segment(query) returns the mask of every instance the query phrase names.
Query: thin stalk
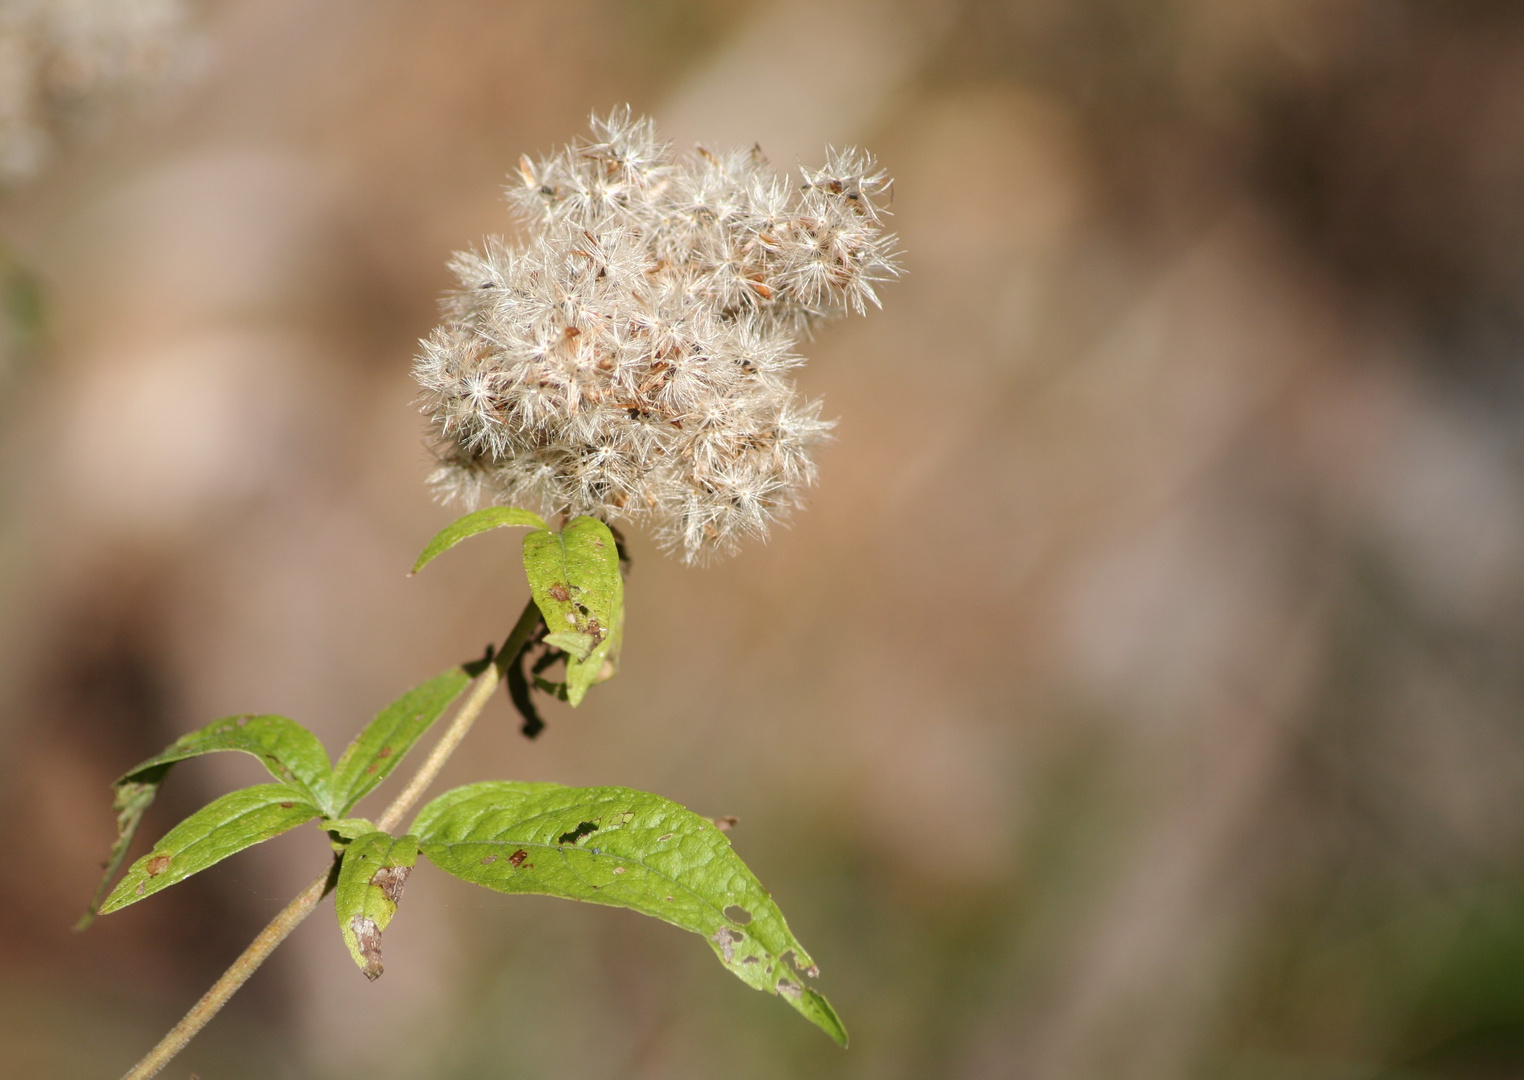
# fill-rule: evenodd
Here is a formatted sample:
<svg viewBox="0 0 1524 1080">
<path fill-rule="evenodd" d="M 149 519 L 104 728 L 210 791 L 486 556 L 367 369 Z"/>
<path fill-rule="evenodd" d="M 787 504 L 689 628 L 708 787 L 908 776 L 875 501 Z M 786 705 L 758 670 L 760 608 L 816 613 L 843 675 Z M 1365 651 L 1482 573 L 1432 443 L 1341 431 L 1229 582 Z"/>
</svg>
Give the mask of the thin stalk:
<svg viewBox="0 0 1524 1080">
<path fill-rule="evenodd" d="M 328 873 L 316 879 L 291 901 L 254 939 L 244 951 L 170 1032 L 135 1066 L 124 1076 L 123 1080 L 145 1080 L 158 1074 L 200 1031 L 293 930 L 313 911 L 327 892 L 332 874 Z"/>
<path fill-rule="evenodd" d="M 338 859 L 328 871 L 305 888 L 268 924 L 171 1031 L 135 1066 L 121 1080 L 147 1080 L 160 1072 L 195 1037 L 284 940 L 308 916 L 337 881 Z M 378 830 L 389 831 L 401 821 L 437 776 L 479 716 L 510 663 L 514 661 L 535 630 L 539 616 L 532 598 L 493 662 L 475 680 L 449 726 L 403 790 L 376 821 Z"/>
<path fill-rule="evenodd" d="M 376 821 L 377 830 L 389 832 L 396 827 L 438 775 L 445 763 L 458 746 L 491 696 L 508 665 L 514 662 L 538 624 L 539 611 L 531 598 L 495 660 L 475 681 L 468 696 L 449 727 L 404 789 Z"/>
</svg>

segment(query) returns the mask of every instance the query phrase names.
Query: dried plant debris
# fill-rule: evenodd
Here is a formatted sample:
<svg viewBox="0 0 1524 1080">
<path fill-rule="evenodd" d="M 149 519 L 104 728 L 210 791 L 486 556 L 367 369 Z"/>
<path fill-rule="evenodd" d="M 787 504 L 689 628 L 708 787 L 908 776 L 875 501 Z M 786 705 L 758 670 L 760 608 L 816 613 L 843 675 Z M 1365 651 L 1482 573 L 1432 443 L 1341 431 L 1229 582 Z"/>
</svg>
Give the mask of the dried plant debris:
<svg viewBox="0 0 1524 1080">
<path fill-rule="evenodd" d="M 746 536 L 760 537 L 797 505 L 817 474 L 811 451 L 830 430 L 817 403 L 801 400 L 790 374 L 802 361 L 794 346 L 817 322 L 879 304 L 874 285 L 895 274 L 892 236 L 881 228 L 890 181 L 870 156 L 855 150 L 831 151 L 823 169 L 801 169 L 797 183 L 773 171 L 757 149 L 680 155 L 626 109 L 593 121 L 593 135 L 536 162 L 525 159 L 508 193 L 529 237 L 517 248 L 496 237 L 450 263 L 460 285 L 445 301 L 445 320 L 424 343 L 416 363 L 441 465 L 431 479 L 442 496 L 469 504 L 515 503 L 563 513 L 651 524 L 663 546 L 691 562 L 733 551 Z"/>
</svg>

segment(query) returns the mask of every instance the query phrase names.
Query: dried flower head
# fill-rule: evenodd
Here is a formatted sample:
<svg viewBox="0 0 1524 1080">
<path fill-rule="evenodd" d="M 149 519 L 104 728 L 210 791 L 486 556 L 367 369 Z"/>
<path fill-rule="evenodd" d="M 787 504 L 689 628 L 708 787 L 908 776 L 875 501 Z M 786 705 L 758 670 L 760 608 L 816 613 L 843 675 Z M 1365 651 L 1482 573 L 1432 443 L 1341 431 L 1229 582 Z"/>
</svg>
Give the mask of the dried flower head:
<svg viewBox="0 0 1524 1080">
<path fill-rule="evenodd" d="M 508 194 L 530 234 L 521 248 L 490 237 L 479 252 L 457 253 L 450 265 L 461 286 L 445 300 L 445 320 L 424 343 L 414 368 L 431 415 L 440 467 L 430 480 L 447 499 L 534 505 L 543 510 L 653 523 L 660 541 L 690 562 L 735 549 L 743 536 L 759 536 L 797 504 L 816 474 L 811 449 L 829 431 L 816 403 L 801 401 L 789 373 L 802 362 L 793 346 L 819 320 L 879 304 L 873 285 L 896 272 L 881 218 L 888 179 L 869 156 L 853 150 L 829 153 L 824 169 L 804 170 L 797 186 L 771 169 L 757 148 L 717 155 L 701 148 L 682 157 L 657 139 L 653 124 L 624 110 L 593 120 L 593 135 L 535 163 L 525 158 Z"/>
</svg>

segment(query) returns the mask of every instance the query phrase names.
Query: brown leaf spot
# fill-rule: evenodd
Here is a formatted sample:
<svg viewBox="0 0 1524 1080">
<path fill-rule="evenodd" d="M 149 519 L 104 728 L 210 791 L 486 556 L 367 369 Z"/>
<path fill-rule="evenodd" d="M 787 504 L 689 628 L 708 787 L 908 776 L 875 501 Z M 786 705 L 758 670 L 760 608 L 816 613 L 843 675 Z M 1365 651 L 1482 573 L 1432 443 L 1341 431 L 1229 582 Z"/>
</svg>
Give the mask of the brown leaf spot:
<svg viewBox="0 0 1524 1080">
<path fill-rule="evenodd" d="M 515 868 L 519 868 L 524 862 L 527 857 L 527 852 L 522 849 L 517 849 L 509 858 L 510 864 Z"/>
<path fill-rule="evenodd" d="M 674 834 L 669 832 L 657 838 L 658 843 L 666 842 L 672 838 Z"/>
<path fill-rule="evenodd" d="M 785 977 L 779 979 L 776 985 L 777 991 L 781 994 L 793 1000 L 798 1000 L 802 992 L 802 987 L 798 984 Z"/>
<path fill-rule="evenodd" d="M 393 748 L 389 746 L 383 746 L 377 754 L 378 758 L 384 759 L 388 757 L 393 753 Z"/>
<path fill-rule="evenodd" d="M 380 888 L 386 899 L 395 905 L 399 901 L 412 868 L 405 865 L 379 868 L 372 877 L 370 884 Z"/>
<path fill-rule="evenodd" d="M 372 774 L 376 772 L 378 765 L 375 763 L 373 763 L 364 770 L 366 774 Z"/>
<path fill-rule="evenodd" d="M 570 602 L 570 594 L 567 588 L 564 584 L 558 583 L 550 588 L 548 592 L 552 599 L 562 603 Z"/>
<path fill-rule="evenodd" d="M 294 807 L 294 802 L 286 801 L 279 804 L 281 808 L 285 809 L 289 809 Z"/>
<path fill-rule="evenodd" d="M 381 933 L 375 922 L 360 915 L 355 915 L 351 921 L 351 927 L 356 939 L 356 946 L 363 960 L 362 971 L 369 980 L 373 981 L 381 976 L 383 969 L 381 957 Z"/>
<path fill-rule="evenodd" d="M 167 870 L 172 862 L 171 857 L 167 855 L 157 855 L 150 859 L 145 868 L 147 873 L 150 878 L 155 877 Z"/>
<path fill-rule="evenodd" d="M 620 866 L 615 868 L 612 872 L 616 875 L 622 874 L 626 871 L 626 867 Z"/>
<path fill-rule="evenodd" d="M 488 854 L 481 859 L 481 863 L 484 865 L 489 865 L 495 862 L 498 857 L 496 854 Z"/>
</svg>

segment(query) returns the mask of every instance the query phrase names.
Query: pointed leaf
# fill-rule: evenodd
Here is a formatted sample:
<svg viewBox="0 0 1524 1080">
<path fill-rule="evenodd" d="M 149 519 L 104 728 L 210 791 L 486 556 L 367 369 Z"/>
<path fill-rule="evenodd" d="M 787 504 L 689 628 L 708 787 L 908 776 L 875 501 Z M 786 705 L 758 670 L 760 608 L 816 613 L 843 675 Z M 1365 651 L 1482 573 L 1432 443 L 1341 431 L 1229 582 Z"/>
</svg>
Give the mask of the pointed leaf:
<svg viewBox="0 0 1524 1080">
<path fill-rule="evenodd" d="M 124 779 L 116 784 L 114 806 L 116 813 L 118 834 L 104 865 L 104 873 L 86 912 L 75 924 L 75 931 L 83 931 L 93 923 L 113 879 L 123 863 L 143 817 L 155 798 L 158 790 L 171 766 L 165 763 L 156 767 L 135 772 L 136 779 Z"/>
<path fill-rule="evenodd" d="M 634 909 L 704 936 L 729 971 L 754 987 L 780 996 L 845 1046 L 846 1031 L 826 999 L 804 982 L 818 973 L 768 894 L 733 850 L 726 835 L 711 822 L 659 796 L 617 787 L 570 788 L 548 783 L 486 782 L 461 787 L 434 800 L 420 812 L 413 828 L 427 857 L 449 873 L 497 891 L 551 895 Z"/>
<path fill-rule="evenodd" d="M 342 936 L 354 960 L 369 980 L 376 980 L 383 972 L 380 946 L 382 933 L 389 925 L 418 854 L 417 838 L 411 835 L 395 838 L 383 832 L 370 832 L 355 839 L 344 852 L 335 893 L 335 908 Z"/>
<path fill-rule="evenodd" d="M 623 580 L 620 572 L 617 544 L 607 525 L 592 517 L 578 517 L 559 533 L 545 530 L 529 533 L 524 539 L 524 563 L 534 600 L 540 609 L 550 634 L 544 639 L 567 653 L 567 701 L 576 707 L 593 684 L 611 678 L 616 668 L 623 623 Z"/>
<path fill-rule="evenodd" d="M 289 784 L 265 784 L 242 789 L 219 798 L 177 825 L 146 855 L 134 863 L 100 909 L 102 913 L 114 912 L 180 881 L 245 848 L 271 838 L 321 814 L 320 808 L 301 790 Z"/>
<path fill-rule="evenodd" d="M 84 930 L 92 923 L 113 877 L 123 863 L 142 819 L 175 762 L 213 752 L 234 751 L 255 755 L 275 778 L 294 785 L 319 806 L 328 806 L 330 773 L 327 754 L 318 738 L 292 719 L 276 715 L 244 716 L 221 719 L 183 736 L 159 754 L 139 764 L 116 781 L 114 808 L 117 814 L 118 835 L 107 858 L 101 882 L 86 914 L 76 923 L 75 930 Z"/>
<path fill-rule="evenodd" d="M 162 766 L 211 752 L 234 751 L 250 754 L 258 758 L 275 779 L 293 785 L 319 805 L 325 803 L 329 791 L 330 769 L 326 750 L 316 736 L 294 720 L 279 715 L 243 715 L 220 719 L 198 730 L 182 736 L 162 752 L 136 766 L 117 781 L 118 786 L 138 779 Z"/>
<path fill-rule="evenodd" d="M 333 769 L 331 810 L 334 817 L 341 816 L 385 779 L 418 740 L 469 684 L 471 676 L 461 667 L 456 667 L 412 688 L 381 711 L 343 753 Z"/>
<path fill-rule="evenodd" d="M 541 530 L 549 528 L 547 523 L 536 514 L 523 509 L 507 507 L 487 507 L 459 518 L 433 537 L 419 556 L 411 572 L 415 574 L 436 557 L 465 539 L 485 531 L 506 526 L 526 526 Z"/>
</svg>

